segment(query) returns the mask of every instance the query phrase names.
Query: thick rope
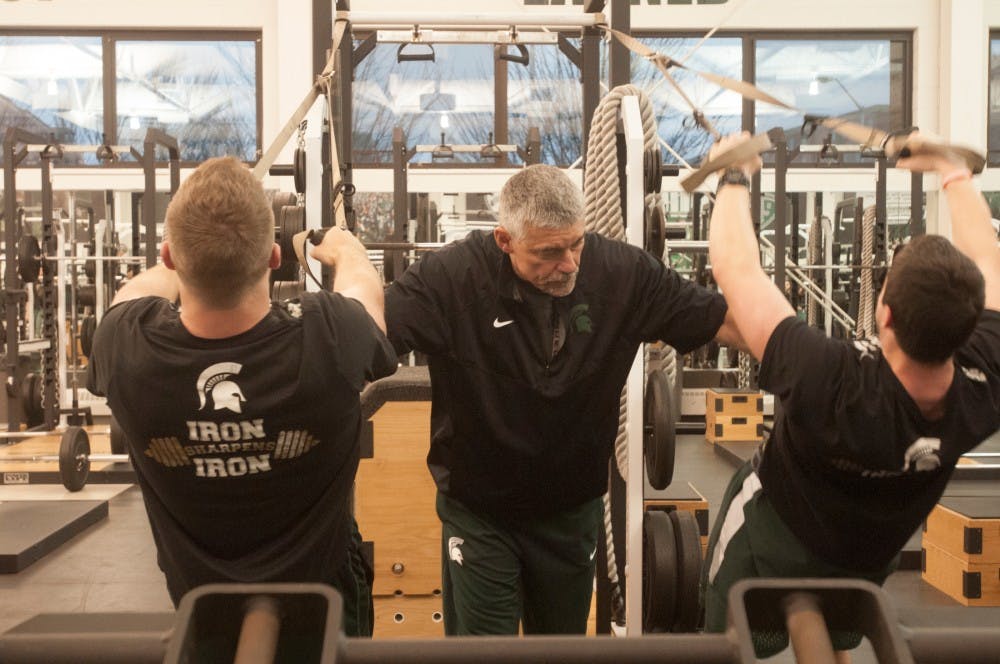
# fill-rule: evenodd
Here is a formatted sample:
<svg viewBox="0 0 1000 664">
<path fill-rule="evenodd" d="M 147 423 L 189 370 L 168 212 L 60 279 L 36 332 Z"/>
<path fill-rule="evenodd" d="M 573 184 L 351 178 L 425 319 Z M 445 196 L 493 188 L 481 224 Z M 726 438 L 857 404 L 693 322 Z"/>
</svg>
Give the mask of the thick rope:
<svg viewBox="0 0 1000 664">
<path fill-rule="evenodd" d="M 873 266 L 874 254 L 874 231 L 876 219 L 876 210 L 874 206 L 869 206 L 864 211 L 862 219 L 862 245 L 860 255 L 860 289 L 856 333 L 856 338 L 862 339 L 875 336 L 874 310 Z"/>
<path fill-rule="evenodd" d="M 638 100 L 643 128 L 644 148 L 659 150 L 656 121 L 653 107 L 645 93 L 636 86 L 626 85 L 613 88 L 600 102 L 594 113 L 589 133 L 584 188 L 586 209 L 585 216 L 587 230 L 618 240 L 625 240 L 625 226 L 622 218 L 616 132 L 622 98 L 634 95 Z M 625 608 L 618 572 L 613 535 L 610 494 L 603 496 L 608 578 L 610 582 L 613 620 L 619 624 L 624 624 Z M 626 392 L 623 388 L 620 400 L 620 413 L 615 448 L 616 465 L 621 476 L 627 481 Z M 646 198 L 646 205 L 660 205 L 659 195 Z"/>
<path fill-rule="evenodd" d="M 622 99 L 627 96 L 635 96 L 638 101 L 643 128 L 644 149 L 659 149 L 656 120 L 652 103 L 641 89 L 632 85 L 614 87 L 600 102 L 594 113 L 589 134 L 584 187 L 585 201 L 585 216 L 587 230 L 618 240 L 625 240 L 625 226 L 621 211 L 620 189 L 616 133 Z M 622 391 L 620 413 L 615 449 L 615 456 L 620 475 L 627 480 L 627 447 L 625 405 L 626 391 Z M 659 197 L 655 195 L 653 204 L 660 205 Z M 647 196 L 646 205 L 651 204 Z"/>
<path fill-rule="evenodd" d="M 616 130 L 622 98 L 629 96 L 637 96 L 643 128 L 644 148 L 658 148 L 656 120 L 653 107 L 649 99 L 641 89 L 632 85 L 614 87 L 600 102 L 594 113 L 588 137 L 584 189 L 586 208 L 586 223 L 588 231 L 597 232 L 614 239 L 625 240 L 624 222 L 621 211 L 616 140 Z"/>
</svg>

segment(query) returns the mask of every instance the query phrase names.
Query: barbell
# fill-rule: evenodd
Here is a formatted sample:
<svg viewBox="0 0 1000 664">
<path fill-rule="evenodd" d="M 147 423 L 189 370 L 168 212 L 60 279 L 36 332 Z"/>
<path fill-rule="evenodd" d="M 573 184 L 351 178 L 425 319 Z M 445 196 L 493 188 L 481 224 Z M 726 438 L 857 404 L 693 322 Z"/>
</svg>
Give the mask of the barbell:
<svg viewBox="0 0 1000 664">
<path fill-rule="evenodd" d="M 41 246 L 37 238 L 32 235 L 23 235 L 18 239 L 17 248 L 17 271 L 22 280 L 26 283 L 34 283 L 38 278 L 38 274 L 43 261 L 83 263 L 98 262 L 141 262 L 144 258 L 133 256 L 48 256 L 42 254 Z"/>
<path fill-rule="evenodd" d="M 17 462 L 58 461 L 60 478 L 64 487 L 71 492 L 79 491 L 86 485 L 92 461 L 127 462 L 130 457 L 126 454 L 91 454 L 90 449 L 89 436 L 86 430 L 79 426 L 70 426 L 61 433 L 59 455 L 15 455 L 0 457 L 0 463 Z M 14 438 L 51 436 L 60 432 L 0 432 L 0 438 Z M 112 438 L 112 449 L 120 448 L 122 441 L 114 441 L 115 436 L 124 436 L 119 427 L 111 426 L 108 432 Z"/>
</svg>

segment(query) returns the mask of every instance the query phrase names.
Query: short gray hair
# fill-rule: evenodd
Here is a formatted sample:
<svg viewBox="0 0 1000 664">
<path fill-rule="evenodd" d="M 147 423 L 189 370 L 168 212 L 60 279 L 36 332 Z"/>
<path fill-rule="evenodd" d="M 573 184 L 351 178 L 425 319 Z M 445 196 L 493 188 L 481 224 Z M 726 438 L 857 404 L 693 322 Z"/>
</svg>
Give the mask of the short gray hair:
<svg viewBox="0 0 1000 664">
<path fill-rule="evenodd" d="M 499 225 L 504 228 L 515 238 L 524 237 L 526 226 L 549 229 L 560 229 L 569 227 L 583 220 L 585 212 L 583 195 L 580 190 L 561 169 L 553 166 L 538 164 L 524 168 L 507 181 L 500 193 L 499 208 Z"/>
</svg>

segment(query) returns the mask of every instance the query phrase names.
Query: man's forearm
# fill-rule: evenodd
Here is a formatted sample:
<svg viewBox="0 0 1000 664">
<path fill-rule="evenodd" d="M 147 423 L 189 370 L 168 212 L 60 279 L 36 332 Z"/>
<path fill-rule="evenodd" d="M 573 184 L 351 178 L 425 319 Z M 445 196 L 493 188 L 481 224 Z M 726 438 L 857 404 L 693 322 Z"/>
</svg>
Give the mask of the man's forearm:
<svg viewBox="0 0 1000 664">
<path fill-rule="evenodd" d="M 991 212 L 983 197 L 976 189 L 968 177 L 945 183 L 944 193 L 948 201 L 952 222 L 952 242 L 956 247 L 973 261 L 982 273 L 985 283 L 985 307 L 989 309 L 1000 310 L 1000 249 L 996 233 L 991 222 Z"/>
<path fill-rule="evenodd" d="M 737 185 L 727 185 L 722 187 L 717 195 L 713 209 L 709 234 L 710 256 L 713 277 L 724 294 L 732 280 L 747 276 L 748 272 L 752 270 L 760 271 L 761 267 L 758 242 L 753 232 L 753 227 L 749 212 L 749 192 L 746 187 Z"/>
<path fill-rule="evenodd" d="M 116 294 L 112 304 L 148 296 L 162 297 L 171 301 L 176 301 L 179 295 L 176 271 L 168 269 L 164 264 L 159 264 L 140 273 L 126 282 Z"/>
<path fill-rule="evenodd" d="M 978 264 L 984 261 L 997 261 L 1000 257 L 1000 249 L 997 242 L 997 235 L 991 223 L 991 212 L 984 199 L 968 178 L 950 183 L 944 191 L 952 218 L 952 237 L 954 245 Z"/>
<path fill-rule="evenodd" d="M 365 256 L 347 255 L 336 264 L 332 290 L 345 296 L 358 300 L 365 308 L 379 327 L 384 333 L 386 329 L 384 317 L 384 290 L 379 274 Z"/>
</svg>

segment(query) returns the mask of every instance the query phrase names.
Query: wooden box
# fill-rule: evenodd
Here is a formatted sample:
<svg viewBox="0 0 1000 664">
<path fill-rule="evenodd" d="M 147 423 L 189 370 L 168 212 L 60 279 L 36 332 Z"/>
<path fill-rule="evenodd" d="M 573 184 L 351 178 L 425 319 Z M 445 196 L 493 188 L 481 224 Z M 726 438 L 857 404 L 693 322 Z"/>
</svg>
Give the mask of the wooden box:
<svg viewBox="0 0 1000 664">
<path fill-rule="evenodd" d="M 925 539 L 922 546 L 922 579 L 951 597 L 965 606 L 1000 606 L 1000 563 L 970 563 L 951 554 Z"/>
<path fill-rule="evenodd" d="M 763 415 L 731 416 L 718 415 L 711 419 L 706 419 L 706 427 L 705 436 L 708 441 L 713 443 L 723 441 L 761 441 L 765 433 L 765 428 Z"/>
<path fill-rule="evenodd" d="M 706 422 L 719 415 L 728 416 L 764 416 L 764 397 L 763 392 L 756 390 L 744 390 L 733 388 L 708 388 L 706 392 Z"/>
<path fill-rule="evenodd" d="M 945 495 L 924 521 L 923 541 L 930 543 L 951 555 L 967 563 L 1000 563 L 1000 496 L 953 496 Z"/>
<path fill-rule="evenodd" d="M 382 639 L 401 638 L 444 637 L 444 629 L 441 595 L 402 596 L 373 597 L 375 618 L 373 638 Z"/>
<path fill-rule="evenodd" d="M 426 465 L 426 456 L 430 441 L 430 401 L 388 401 L 371 418 L 370 458 L 361 458 L 356 479 L 355 494 L 355 513 L 363 539 L 373 542 L 373 563 L 375 574 L 373 595 L 430 595 L 441 588 L 440 572 L 441 525 L 435 509 L 436 488 Z"/>
</svg>

